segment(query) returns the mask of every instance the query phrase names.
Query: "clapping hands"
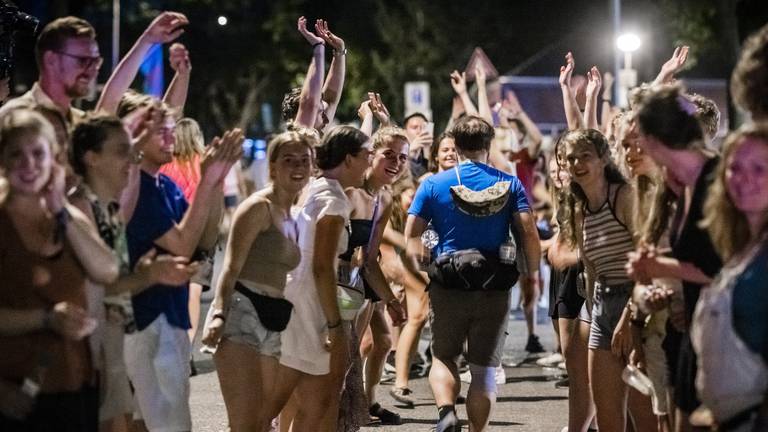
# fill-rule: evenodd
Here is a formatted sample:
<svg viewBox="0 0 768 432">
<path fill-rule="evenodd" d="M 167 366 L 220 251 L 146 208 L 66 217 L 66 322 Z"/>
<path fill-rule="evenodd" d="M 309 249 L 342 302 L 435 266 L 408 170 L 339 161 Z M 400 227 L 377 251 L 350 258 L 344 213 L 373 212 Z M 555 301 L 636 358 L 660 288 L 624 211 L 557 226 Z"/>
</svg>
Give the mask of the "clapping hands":
<svg viewBox="0 0 768 432">
<path fill-rule="evenodd" d="M 565 57 L 566 65 L 561 66 L 560 70 L 559 83 L 562 87 L 570 87 L 572 74 L 575 68 L 575 61 L 572 53 L 568 52 Z"/>
<path fill-rule="evenodd" d="M 325 43 L 330 46 L 336 51 L 340 52 L 345 49 L 345 44 L 343 40 L 339 37 L 330 31 L 328 25 L 327 21 L 322 19 L 318 19 L 315 24 L 315 30 L 318 36 L 320 36 Z"/>
<path fill-rule="evenodd" d="M 241 129 L 237 128 L 225 132 L 222 137 L 215 137 L 207 148 L 201 161 L 202 182 L 210 184 L 220 184 L 224 179 L 232 167 L 242 156 L 242 144 L 244 140 L 244 135 Z"/>
<path fill-rule="evenodd" d="M 323 38 L 313 33 L 307 29 L 307 19 L 302 15 L 297 22 L 297 26 L 298 30 L 303 37 L 313 46 L 320 44 L 324 44 L 325 42 Z M 317 23 L 316 28 L 317 30 Z"/>
</svg>

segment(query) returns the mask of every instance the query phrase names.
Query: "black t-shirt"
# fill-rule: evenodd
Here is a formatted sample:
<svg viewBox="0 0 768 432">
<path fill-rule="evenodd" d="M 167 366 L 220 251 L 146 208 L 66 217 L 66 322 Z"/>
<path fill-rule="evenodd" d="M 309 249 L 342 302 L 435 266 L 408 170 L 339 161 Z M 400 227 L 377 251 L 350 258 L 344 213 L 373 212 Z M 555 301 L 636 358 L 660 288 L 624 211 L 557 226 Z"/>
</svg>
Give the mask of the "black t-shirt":
<svg viewBox="0 0 768 432">
<path fill-rule="evenodd" d="M 709 193 L 710 186 L 715 178 L 715 170 L 719 161 L 719 157 L 713 157 L 706 162 L 696 182 L 686 221 L 681 221 L 684 210 L 684 196 L 679 198 L 676 212 L 671 230 L 672 256 L 681 262 L 691 263 L 709 277 L 713 277 L 721 270 L 722 261 L 715 249 L 707 231 L 698 226 L 704 217 L 703 212 L 704 203 Z M 683 292 L 684 296 L 687 322 L 691 322 L 693 314 L 700 292 L 704 285 L 683 280 Z"/>
</svg>

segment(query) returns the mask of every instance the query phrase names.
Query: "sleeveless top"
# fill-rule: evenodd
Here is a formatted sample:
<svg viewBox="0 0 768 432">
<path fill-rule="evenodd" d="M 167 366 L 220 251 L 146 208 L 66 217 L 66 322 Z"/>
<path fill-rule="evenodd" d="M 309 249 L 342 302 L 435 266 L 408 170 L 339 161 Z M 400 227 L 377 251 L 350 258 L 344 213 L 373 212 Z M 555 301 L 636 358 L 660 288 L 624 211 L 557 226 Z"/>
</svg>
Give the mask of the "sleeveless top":
<svg viewBox="0 0 768 432">
<path fill-rule="evenodd" d="M 589 210 L 588 206 L 584 205 L 583 238 L 583 251 L 585 256 L 594 266 L 596 274 L 596 279 L 608 285 L 616 285 L 629 282 L 624 265 L 628 262 L 627 253 L 634 250 L 633 238 L 628 228 L 616 216 L 614 207 L 618 193 L 623 185 L 621 185 L 614 191 L 613 204 L 610 199 L 610 193 L 599 209 L 594 213 Z"/>
<path fill-rule="evenodd" d="M 39 309 L 48 309 L 57 303 L 65 301 L 87 309 L 85 282 L 85 272 L 69 242 L 64 238 L 62 249 L 52 256 L 42 256 L 27 249 L 6 210 L 0 208 L 0 261 L 0 307 L 18 310 Z M 0 358 L 0 378 L 19 384 L 34 372 L 37 367 L 48 363 L 42 383 L 42 393 L 50 393 L 78 391 L 92 376 L 92 361 L 87 338 L 77 341 L 67 339 L 50 330 L 38 330 L 21 335 L 0 336 L 2 351 Z"/>
<path fill-rule="evenodd" d="M 282 297 L 285 287 L 287 274 L 298 266 L 301 260 L 300 250 L 296 243 L 287 237 L 275 225 L 273 221 L 267 230 L 261 232 L 254 240 L 238 279 L 244 285 L 250 289 L 260 291 L 267 291 L 263 294 Z M 271 216 L 271 205 L 267 203 L 270 208 L 270 218 Z"/>
</svg>

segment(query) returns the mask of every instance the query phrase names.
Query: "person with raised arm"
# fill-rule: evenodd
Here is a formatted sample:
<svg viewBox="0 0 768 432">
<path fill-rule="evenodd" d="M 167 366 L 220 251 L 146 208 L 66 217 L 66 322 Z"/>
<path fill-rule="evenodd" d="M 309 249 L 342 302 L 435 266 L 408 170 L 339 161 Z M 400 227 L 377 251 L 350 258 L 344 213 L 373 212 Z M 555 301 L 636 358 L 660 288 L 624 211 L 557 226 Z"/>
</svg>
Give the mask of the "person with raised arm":
<svg viewBox="0 0 768 432">
<path fill-rule="evenodd" d="M 299 32 L 312 47 L 313 55 L 302 87 L 293 89 L 284 96 L 281 109 L 282 119 L 292 128 L 313 128 L 322 134 L 333 119 L 340 100 L 346 73 L 346 49 L 344 41 L 330 30 L 327 22 L 321 19 L 317 20 L 315 24 L 316 34 L 307 29 L 307 20 L 303 16 L 298 19 L 297 26 Z M 333 49 L 333 57 L 327 79 L 324 80 L 325 68 L 325 52 L 326 44 Z"/>
<path fill-rule="evenodd" d="M 127 226 L 128 247 L 131 265 L 152 248 L 178 256 L 191 257 L 197 248 L 204 250 L 210 249 L 216 241 L 223 204 L 222 187 L 224 178 L 242 153 L 243 133 L 238 129 L 226 131 L 221 138 L 214 138 L 201 159 L 201 179 L 190 206 L 177 185 L 160 171 L 160 167 L 173 159 L 175 118 L 166 111 L 162 125 L 146 145 L 140 165 L 141 173 L 139 197 L 132 217 Z M 132 300 L 137 331 L 126 336 L 126 366 L 134 388 L 139 410 L 149 430 L 192 430 L 189 406 L 190 341 L 187 334 L 190 324 L 188 305 L 188 288 L 185 284 L 172 286 L 157 284 L 134 296 Z M 153 103 L 154 99 L 149 96 L 132 94 L 124 96 L 118 109 L 118 113 L 125 114 Z"/>
<path fill-rule="evenodd" d="M 429 124 L 431 124 L 425 114 L 418 112 L 413 112 L 406 116 L 403 122 L 403 126 L 410 143 L 409 167 L 412 178 L 417 179 L 428 171 L 428 160 L 431 150 L 434 130 L 429 130 Z"/>
<path fill-rule="evenodd" d="M 183 117 L 184 109 L 188 92 L 192 67 L 189 57 L 189 53 L 185 46 L 179 43 L 173 43 L 169 49 L 169 64 L 171 69 L 175 71 L 174 76 L 164 95 L 163 100 L 167 105 L 171 107 L 178 118 Z"/>
<path fill-rule="evenodd" d="M 671 58 L 663 64 L 659 73 L 653 82 L 653 84 L 669 84 L 673 82 L 675 74 L 682 69 L 686 62 L 689 50 L 689 46 L 677 46 L 674 51 Z"/>
<path fill-rule="evenodd" d="M 585 106 L 584 121 L 586 128 L 599 130 L 600 126 L 598 122 L 597 112 L 598 106 L 598 95 L 599 95 L 602 83 L 602 78 L 599 69 L 594 65 L 587 73 L 586 102 Z"/>
<path fill-rule="evenodd" d="M 100 385 L 102 389 L 100 400 L 99 418 L 101 431 L 127 431 L 134 406 L 132 393 L 127 375 L 123 353 L 124 334 L 136 331 L 130 295 L 136 294 L 157 283 L 176 285 L 186 282 L 195 270 L 196 266 L 188 264 L 188 258 L 165 255 L 157 256 L 154 248 L 138 260 L 134 271 L 130 270 L 125 230 L 125 222 L 119 209 L 118 200 L 127 184 L 130 165 L 138 162 L 135 156 L 147 141 L 149 134 L 154 134 L 163 116 L 158 111 L 146 126 L 149 132 L 138 143 L 133 144 L 121 120 L 113 115 L 98 114 L 89 117 L 78 123 L 72 134 L 71 164 L 75 173 L 84 179 L 69 198 L 91 221 L 97 228 L 101 237 L 114 252 L 120 262 L 120 278 L 113 283 L 97 287 L 99 292 L 104 289 L 103 300 L 100 295 L 97 304 L 91 306 L 95 311 L 91 313 L 99 318 L 98 341 L 96 352 L 101 356 Z"/>
<path fill-rule="evenodd" d="M 454 407 L 460 386 L 456 360 L 463 350 L 464 342 L 468 342 L 467 358 L 472 377 L 467 399 L 467 409 L 471 431 L 483 431 L 487 427 L 496 396 L 495 372 L 501 361 L 498 346 L 503 343 L 510 306 L 509 290 L 519 278 L 515 258 L 525 254 L 527 267 L 521 283 L 525 303 L 531 300 L 536 288 L 540 255 L 538 235 L 529 205 L 519 180 L 487 165 L 488 153 L 494 134 L 494 128 L 484 120 L 473 115 L 459 120 L 453 128 L 455 144 L 462 162 L 455 167 L 427 178 L 420 186 L 411 205 L 406 225 L 407 255 L 416 268 L 426 253 L 421 237 L 430 222 L 439 239 L 429 266 L 429 295 L 432 308 L 433 364 L 430 373 L 430 382 L 438 409 L 437 432 L 456 432 L 460 428 Z M 513 246 L 512 231 L 519 233 L 520 248 Z"/>
</svg>

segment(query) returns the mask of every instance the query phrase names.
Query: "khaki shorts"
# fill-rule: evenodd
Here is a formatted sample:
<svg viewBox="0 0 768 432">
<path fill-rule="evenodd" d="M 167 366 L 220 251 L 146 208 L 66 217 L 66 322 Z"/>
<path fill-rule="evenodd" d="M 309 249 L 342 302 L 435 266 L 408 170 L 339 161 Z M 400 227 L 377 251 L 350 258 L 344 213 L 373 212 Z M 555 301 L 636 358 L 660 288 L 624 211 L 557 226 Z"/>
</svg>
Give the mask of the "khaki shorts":
<svg viewBox="0 0 768 432">
<path fill-rule="evenodd" d="M 444 362 L 455 362 L 463 350 L 464 341 L 467 341 L 467 361 L 474 365 L 495 367 L 501 365 L 501 351 L 498 347 L 503 346 L 509 314 L 510 302 L 510 291 L 469 291 L 444 289 L 432 280 L 429 286 L 429 294 L 431 307 L 430 320 L 432 332 L 432 354 Z"/>
</svg>

